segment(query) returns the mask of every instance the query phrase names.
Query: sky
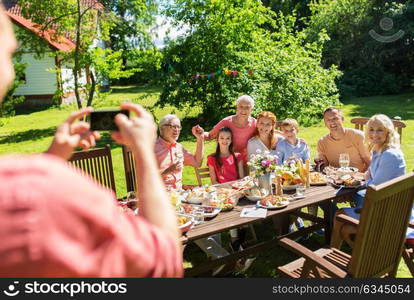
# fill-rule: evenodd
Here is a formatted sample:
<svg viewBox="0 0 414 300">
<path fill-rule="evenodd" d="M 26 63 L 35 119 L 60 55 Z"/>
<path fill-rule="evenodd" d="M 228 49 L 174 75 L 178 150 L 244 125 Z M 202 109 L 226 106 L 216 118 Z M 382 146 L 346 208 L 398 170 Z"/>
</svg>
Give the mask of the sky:
<svg viewBox="0 0 414 300">
<path fill-rule="evenodd" d="M 164 40 L 167 36 L 171 39 L 174 39 L 185 32 L 185 27 L 182 29 L 178 29 L 172 26 L 170 21 L 167 17 L 160 15 L 156 17 L 156 24 L 155 28 L 152 29 L 153 35 L 154 43 L 157 48 L 163 48 L 165 44 L 164 45 Z"/>
</svg>

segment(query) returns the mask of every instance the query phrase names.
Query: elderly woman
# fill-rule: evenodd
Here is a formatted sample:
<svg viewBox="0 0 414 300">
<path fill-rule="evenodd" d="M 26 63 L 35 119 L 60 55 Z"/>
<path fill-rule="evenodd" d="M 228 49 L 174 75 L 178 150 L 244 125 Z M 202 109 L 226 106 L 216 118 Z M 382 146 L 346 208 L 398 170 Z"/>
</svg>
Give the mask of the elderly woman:
<svg viewBox="0 0 414 300">
<path fill-rule="evenodd" d="M 250 158 L 250 156 L 260 150 L 261 152 L 268 151 L 273 155 L 277 155 L 276 146 L 279 141 L 283 139 L 283 137 L 275 128 L 277 120 L 275 115 L 269 111 L 264 111 L 259 113 L 257 117 L 257 127 L 255 132 L 255 136 L 249 139 L 247 147 L 247 157 Z"/>
<path fill-rule="evenodd" d="M 405 170 L 406 166 L 403 153 L 400 149 L 399 136 L 395 130 L 392 121 L 386 116 L 382 114 L 377 114 L 370 118 L 366 126 L 365 133 L 365 142 L 369 150 L 372 151 L 372 160 L 368 169 L 365 175 L 367 180 L 367 185 L 378 185 L 385 182 L 405 174 Z M 349 225 L 343 225 L 335 219 L 335 228 L 331 243 L 334 246 L 339 246 L 342 238 L 349 244 L 353 245 L 352 237 L 356 232 L 356 227 Z M 355 208 L 344 208 L 336 213 L 344 213 L 354 218 L 359 219 L 359 215 L 358 211 L 362 209 L 366 190 L 360 190 L 353 198 L 355 204 Z M 342 226 L 341 230 L 337 230 L 338 226 Z"/>
<path fill-rule="evenodd" d="M 160 137 L 156 140 L 155 147 L 155 152 L 161 174 L 167 188 L 168 189 L 178 189 L 182 188 L 182 174 L 184 165 L 190 165 L 196 167 L 200 167 L 202 163 L 204 143 L 204 134 L 203 130 L 196 131 L 194 127 L 192 131 L 197 140 L 196 151 L 195 155 L 190 154 L 180 143 L 177 143 L 180 133 L 182 127 L 179 118 L 175 115 L 169 114 L 162 118 L 159 124 Z"/>
<path fill-rule="evenodd" d="M 199 125 L 195 126 L 196 132 L 204 132 L 204 139 L 211 140 L 216 138 L 221 128 L 226 127 L 230 128 L 233 134 L 233 150 L 236 152 L 241 153 L 244 164 L 245 166 L 247 162 L 247 148 L 248 140 L 255 134 L 256 128 L 256 119 L 250 116 L 253 108 L 254 108 L 254 102 L 253 98 L 247 95 L 243 95 L 238 98 L 236 102 L 236 114 L 223 119 L 213 127 L 213 129 L 206 133 Z"/>
</svg>

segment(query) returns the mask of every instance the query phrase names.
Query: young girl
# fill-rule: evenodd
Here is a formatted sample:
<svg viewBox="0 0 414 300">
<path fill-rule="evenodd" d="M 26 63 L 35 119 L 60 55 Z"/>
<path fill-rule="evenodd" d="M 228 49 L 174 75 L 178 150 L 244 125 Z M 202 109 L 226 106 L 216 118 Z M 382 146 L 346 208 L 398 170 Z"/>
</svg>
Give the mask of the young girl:
<svg viewBox="0 0 414 300">
<path fill-rule="evenodd" d="M 227 127 L 223 127 L 218 131 L 216 152 L 208 156 L 207 164 L 209 167 L 210 176 L 212 184 L 223 183 L 239 179 L 244 177 L 243 159 L 241 154 L 233 151 L 233 135 L 231 129 Z M 231 243 L 231 248 L 235 251 L 241 250 L 242 248 L 241 244 L 244 239 L 245 234 L 245 230 L 241 229 L 239 234 L 238 229 L 230 229 Z M 249 265 L 253 261 L 246 261 L 245 263 Z"/>
<path fill-rule="evenodd" d="M 217 145 L 216 152 L 208 156 L 207 164 L 209 168 L 210 176 L 212 184 L 223 183 L 239 179 L 244 177 L 243 161 L 240 153 L 235 153 L 233 150 L 233 138 L 231 129 L 227 127 L 222 127 L 219 131 L 217 138 Z"/>
</svg>

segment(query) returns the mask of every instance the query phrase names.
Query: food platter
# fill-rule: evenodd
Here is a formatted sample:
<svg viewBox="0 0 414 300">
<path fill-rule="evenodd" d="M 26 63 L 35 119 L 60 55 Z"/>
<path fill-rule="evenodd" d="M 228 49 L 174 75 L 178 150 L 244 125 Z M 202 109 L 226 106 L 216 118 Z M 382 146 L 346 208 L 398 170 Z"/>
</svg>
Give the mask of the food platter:
<svg viewBox="0 0 414 300">
<path fill-rule="evenodd" d="M 218 207 L 221 208 L 222 211 L 227 211 L 231 210 L 236 206 L 238 201 L 235 201 L 230 198 L 227 199 L 221 202 L 220 203 Z"/>
<path fill-rule="evenodd" d="M 182 214 L 177 214 L 177 217 L 179 228 L 180 229 L 182 233 L 186 232 L 192 228 L 194 224 L 194 219 L 190 216 Z"/>
<path fill-rule="evenodd" d="M 244 193 L 247 199 L 253 202 L 256 202 L 260 200 L 264 197 L 268 195 L 268 192 L 264 189 L 261 190 L 257 187 L 253 187 L 251 188 L 246 190 Z"/>
<path fill-rule="evenodd" d="M 355 189 L 357 189 L 363 187 L 365 184 L 365 182 L 357 181 L 360 183 L 354 184 L 341 184 L 333 180 L 329 182 L 333 187 L 338 188 Z"/>
<path fill-rule="evenodd" d="M 194 204 L 200 204 L 202 203 L 204 198 L 202 197 L 188 197 L 182 200 L 182 201 L 187 203 Z"/>
<path fill-rule="evenodd" d="M 250 177 L 248 176 L 240 180 L 235 181 L 230 184 L 233 189 L 239 190 L 252 188 L 254 185 L 253 179 Z"/>
<path fill-rule="evenodd" d="M 324 174 L 317 172 L 311 172 L 310 175 L 310 185 L 313 186 L 323 186 L 328 184 L 328 178 Z"/>
<path fill-rule="evenodd" d="M 281 209 L 286 207 L 289 205 L 289 201 L 287 197 L 283 197 L 274 195 L 268 195 L 261 200 L 256 202 L 258 207 L 272 210 L 277 209 Z"/>
<path fill-rule="evenodd" d="M 337 177 L 330 178 L 330 182 L 333 187 L 337 188 L 341 188 L 354 189 L 359 188 L 365 185 L 365 182 L 358 179 L 350 175 L 345 175 L 339 178 Z"/>
<path fill-rule="evenodd" d="M 194 208 L 197 207 L 201 207 L 204 211 L 203 215 L 204 215 L 205 218 L 212 218 L 216 216 L 221 210 L 221 208 L 220 207 L 199 205 L 184 204 L 183 207 L 183 209 L 186 214 L 190 214 L 192 213 Z"/>
</svg>

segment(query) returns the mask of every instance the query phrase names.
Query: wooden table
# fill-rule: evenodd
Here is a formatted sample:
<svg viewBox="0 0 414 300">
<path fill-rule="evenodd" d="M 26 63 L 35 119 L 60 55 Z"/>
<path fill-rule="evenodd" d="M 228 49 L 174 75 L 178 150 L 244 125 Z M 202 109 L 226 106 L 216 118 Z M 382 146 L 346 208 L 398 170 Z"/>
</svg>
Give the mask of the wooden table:
<svg viewBox="0 0 414 300">
<path fill-rule="evenodd" d="M 325 239 L 327 244 L 329 244 L 332 228 L 333 215 L 332 200 L 336 202 L 347 200 L 356 191 L 353 189 L 342 189 L 340 197 L 337 194 L 338 190 L 329 185 L 323 186 L 313 186 L 305 191 L 305 199 L 293 200 L 286 208 L 275 210 L 267 210 L 267 218 L 272 218 L 275 225 L 276 235 L 272 240 L 258 243 L 239 252 L 233 253 L 222 258 L 211 261 L 206 264 L 194 267 L 190 269 L 186 269 L 186 276 L 194 276 L 221 265 L 258 252 L 277 244 L 278 240 L 283 237 L 296 238 L 312 232 L 321 228 L 325 228 Z M 206 221 L 202 224 L 196 226 L 191 229 L 183 236 L 182 240 L 184 244 L 210 235 L 264 220 L 263 218 L 250 218 L 240 217 L 240 213 L 243 208 L 255 206 L 255 203 L 243 198 L 233 210 L 225 212 L 221 212 L 214 218 Z M 305 228 L 291 233 L 288 232 L 289 218 L 289 214 L 294 214 L 303 218 L 314 222 L 314 225 Z M 310 205 L 316 205 L 322 209 L 324 213 L 324 218 L 316 217 L 300 211 L 300 209 Z"/>
</svg>

